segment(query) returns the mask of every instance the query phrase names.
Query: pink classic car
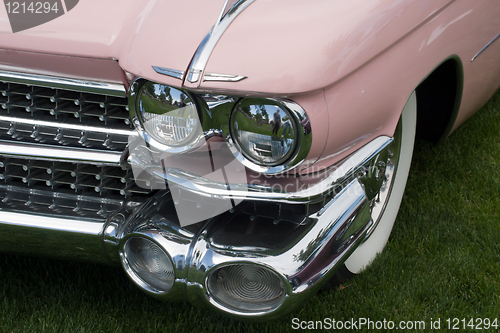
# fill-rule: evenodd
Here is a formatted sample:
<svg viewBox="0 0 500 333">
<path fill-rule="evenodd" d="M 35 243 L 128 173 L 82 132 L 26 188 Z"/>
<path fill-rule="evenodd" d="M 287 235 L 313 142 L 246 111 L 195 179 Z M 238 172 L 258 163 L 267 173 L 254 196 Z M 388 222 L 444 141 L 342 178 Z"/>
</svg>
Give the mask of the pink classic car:
<svg viewBox="0 0 500 333">
<path fill-rule="evenodd" d="M 38 2 L 5 0 L 0 15 L 0 251 L 120 264 L 132 281 L 147 294 L 165 300 L 183 300 L 240 318 L 272 319 L 295 310 L 334 276 L 342 278 L 361 272 L 386 245 L 403 196 L 415 138 L 439 142 L 489 99 L 500 85 L 500 3 L 496 0 L 369 0 L 333 1 L 262 0 L 116 1 L 42 0 Z"/>
</svg>

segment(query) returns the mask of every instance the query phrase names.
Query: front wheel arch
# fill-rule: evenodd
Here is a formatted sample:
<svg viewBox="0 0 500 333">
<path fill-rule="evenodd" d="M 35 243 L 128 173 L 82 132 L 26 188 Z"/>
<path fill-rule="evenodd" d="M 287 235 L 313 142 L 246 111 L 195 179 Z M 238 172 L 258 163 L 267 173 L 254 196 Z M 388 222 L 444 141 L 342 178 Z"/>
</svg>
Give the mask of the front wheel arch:
<svg viewBox="0 0 500 333">
<path fill-rule="evenodd" d="M 438 66 L 420 83 L 416 89 L 417 101 L 417 128 L 416 139 L 421 139 L 435 143 L 439 143 L 447 137 L 453 128 L 461 104 L 463 88 L 463 65 L 461 59 L 457 56 L 451 56 L 445 60 Z"/>
</svg>

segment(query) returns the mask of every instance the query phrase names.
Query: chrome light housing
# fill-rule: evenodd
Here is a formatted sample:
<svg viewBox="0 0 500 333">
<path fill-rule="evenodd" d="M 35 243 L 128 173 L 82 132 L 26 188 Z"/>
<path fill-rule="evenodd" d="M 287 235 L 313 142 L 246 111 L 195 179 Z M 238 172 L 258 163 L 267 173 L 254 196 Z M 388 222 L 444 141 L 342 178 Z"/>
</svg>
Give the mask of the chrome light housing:
<svg viewBox="0 0 500 333">
<path fill-rule="evenodd" d="M 289 101 L 264 98 L 243 98 L 234 106 L 230 119 L 230 137 L 226 136 L 230 148 L 237 159 L 246 166 L 254 171 L 272 174 L 289 170 L 304 160 L 310 149 L 312 140 L 309 120 L 305 112 L 296 104 Z"/>
<path fill-rule="evenodd" d="M 134 125 L 148 145 L 161 152 L 174 153 L 182 153 L 192 151 L 202 146 L 206 140 L 214 136 L 224 137 L 229 149 L 237 160 L 251 170 L 266 174 L 278 174 L 296 167 L 306 159 L 312 144 L 311 124 L 305 111 L 297 104 L 289 100 L 257 97 L 243 97 L 190 92 L 185 90 L 141 79 L 132 82 L 129 93 L 129 110 Z"/>
<path fill-rule="evenodd" d="M 280 277 L 269 268 L 254 264 L 243 263 L 228 265 L 216 269 L 207 277 L 207 289 L 210 296 L 218 306 L 229 309 L 233 311 L 249 313 L 262 312 L 269 312 L 274 310 L 280 306 L 284 300 L 286 295 L 286 288 L 284 283 Z"/>
<path fill-rule="evenodd" d="M 158 83 L 148 81 L 140 87 L 133 101 L 133 107 L 136 118 L 135 126 L 141 129 L 147 142 L 157 149 L 172 153 L 180 153 L 188 150 L 196 146 L 202 137 L 201 122 L 195 102 L 189 93 L 180 89 Z"/>
<path fill-rule="evenodd" d="M 121 259 L 123 267 L 129 276 L 139 287 L 148 292 L 154 294 L 160 294 L 167 293 L 173 286 L 175 279 L 175 273 L 172 261 L 167 253 L 157 243 L 150 239 L 142 236 L 133 235 L 126 240 L 121 251 Z"/>
</svg>

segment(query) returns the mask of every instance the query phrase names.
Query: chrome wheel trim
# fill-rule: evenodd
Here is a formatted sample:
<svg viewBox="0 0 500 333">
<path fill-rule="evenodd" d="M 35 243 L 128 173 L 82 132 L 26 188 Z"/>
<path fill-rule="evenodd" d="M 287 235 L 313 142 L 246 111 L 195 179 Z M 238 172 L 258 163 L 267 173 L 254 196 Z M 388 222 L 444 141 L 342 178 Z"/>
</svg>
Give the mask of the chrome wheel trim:
<svg viewBox="0 0 500 333">
<path fill-rule="evenodd" d="M 380 197 L 380 202 L 375 204 L 372 211 L 372 217 L 375 223 L 373 228 L 369 232 L 369 237 L 353 253 L 345 262 L 345 266 L 349 272 L 356 274 L 360 272 L 371 263 L 377 254 L 382 251 L 389 237 L 400 206 L 407 180 L 410 167 L 416 128 L 416 96 L 414 91 L 409 98 L 402 112 L 398 125 L 400 136 L 397 128 L 396 130 L 395 139 L 396 143 L 389 148 L 393 155 L 390 159 L 386 172 L 388 179 L 382 186 Z M 396 138 L 399 134 L 400 140 Z M 399 140 L 399 149 L 396 149 L 398 145 Z"/>
<path fill-rule="evenodd" d="M 394 134 L 393 141 L 388 148 L 388 156 L 387 161 L 381 161 L 378 163 L 385 163 L 384 175 L 385 179 L 382 184 L 378 193 L 375 198 L 371 202 L 371 214 L 373 222 L 374 222 L 372 226 L 368 231 L 365 237 L 366 242 L 378 225 L 387 206 L 389 198 L 391 194 L 398 169 L 400 158 L 402 138 L 402 122 L 399 121 Z"/>
</svg>

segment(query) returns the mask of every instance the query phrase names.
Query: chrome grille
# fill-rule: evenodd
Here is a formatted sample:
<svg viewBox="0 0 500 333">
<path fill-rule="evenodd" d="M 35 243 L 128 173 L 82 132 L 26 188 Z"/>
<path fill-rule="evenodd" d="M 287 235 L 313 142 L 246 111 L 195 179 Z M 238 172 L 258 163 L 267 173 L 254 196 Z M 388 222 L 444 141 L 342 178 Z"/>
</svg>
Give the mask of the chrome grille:
<svg viewBox="0 0 500 333">
<path fill-rule="evenodd" d="M 83 147 L 104 150 L 123 151 L 127 145 L 129 133 L 134 130 L 130 123 L 126 98 L 110 96 L 30 85 L 0 81 L 0 140 L 17 140 L 28 143 L 42 143 L 48 145 L 60 145 L 72 147 Z"/>
<path fill-rule="evenodd" d="M 24 212 L 28 211 L 46 214 L 54 214 L 66 216 L 79 216 L 93 219 L 108 218 L 120 208 L 123 204 L 123 200 L 116 199 L 102 198 L 65 193 L 55 192 L 29 188 L 24 188 L 0 184 L 0 209 L 8 209 L 12 211 Z"/>
<path fill-rule="evenodd" d="M 154 187 L 158 188 L 158 184 L 151 184 L 151 178 L 145 174 L 143 178 L 139 176 L 134 180 L 132 169 L 124 169 L 119 166 L 99 166 L 87 164 L 70 163 L 0 157 L 0 185 L 41 190 L 52 190 L 61 193 L 93 197 L 119 198 L 128 197 L 132 195 L 150 195 Z"/>
<path fill-rule="evenodd" d="M 154 193 L 153 188 L 159 188 L 159 184 L 151 184 L 152 180 L 149 175 L 134 175 L 130 167 L 120 165 L 121 153 L 125 151 L 130 137 L 136 134 L 130 122 L 125 89 L 123 85 L 0 71 L 0 149 L 4 155 L 0 155 L 0 210 L 25 212 L 30 211 L 37 214 L 98 219 L 107 218 L 121 209 L 125 205 L 144 202 Z"/>
</svg>

